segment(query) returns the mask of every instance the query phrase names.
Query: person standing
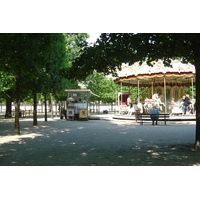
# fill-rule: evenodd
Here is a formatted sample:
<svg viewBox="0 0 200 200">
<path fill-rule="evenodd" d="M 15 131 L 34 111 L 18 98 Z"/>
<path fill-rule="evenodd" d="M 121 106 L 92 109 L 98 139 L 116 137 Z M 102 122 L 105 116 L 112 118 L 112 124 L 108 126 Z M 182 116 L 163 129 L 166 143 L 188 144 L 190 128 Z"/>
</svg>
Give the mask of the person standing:
<svg viewBox="0 0 200 200">
<path fill-rule="evenodd" d="M 185 97 L 183 104 L 183 110 L 185 115 L 187 111 L 188 114 L 189 112 L 189 105 L 191 104 L 190 99 L 188 93 Z"/>
<path fill-rule="evenodd" d="M 131 96 L 129 95 L 127 99 L 127 103 L 126 101 L 128 107 L 129 106 L 131 105 Z"/>
<path fill-rule="evenodd" d="M 184 95 L 180 101 L 180 106 L 182 110 L 182 114 L 183 116 L 185 111 L 184 108 L 185 110 L 184 105 L 185 97 Z"/>
<path fill-rule="evenodd" d="M 138 101 L 135 101 L 134 106 L 135 114 L 134 112 L 135 116 L 135 123 L 137 123 L 138 117 L 139 112 L 140 114 L 140 108 L 138 106 Z"/>
<path fill-rule="evenodd" d="M 152 111 L 151 109 L 150 114 L 154 114 L 152 115 L 151 116 L 152 124 L 153 126 L 155 121 L 155 125 L 159 125 L 157 123 L 157 121 L 159 117 L 159 116 L 155 114 L 160 114 L 158 108 L 157 110 L 156 106 L 153 106 Z"/>
<path fill-rule="evenodd" d="M 130 103 L 129 101 L 128 111 L 127 115 L 132 115 L 132 114 L 134 111 L 134 109 L 132 101 Z"/>
</svg>

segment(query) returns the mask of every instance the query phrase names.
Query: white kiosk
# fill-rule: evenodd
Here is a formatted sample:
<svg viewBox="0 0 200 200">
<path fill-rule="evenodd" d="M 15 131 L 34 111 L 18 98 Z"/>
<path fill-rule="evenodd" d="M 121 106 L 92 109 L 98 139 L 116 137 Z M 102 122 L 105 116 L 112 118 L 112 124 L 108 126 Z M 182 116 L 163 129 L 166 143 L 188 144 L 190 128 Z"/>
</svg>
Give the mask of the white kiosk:
<svg viewBox="0 0 200 200">
<path fill-rule="evenodd" d="M 75 120 L 73 119 L 84 120 L 88 120 L 89 112 L 89 106 L 90 96 L 91 94 L 100 97 L 92 92 L 91 90 L 83 90 L 73 89 L 69 89 L 64 91 L 68 92 L 67 93 L 67 109 L 66 111 L 67 119 Z"/>
</svg>

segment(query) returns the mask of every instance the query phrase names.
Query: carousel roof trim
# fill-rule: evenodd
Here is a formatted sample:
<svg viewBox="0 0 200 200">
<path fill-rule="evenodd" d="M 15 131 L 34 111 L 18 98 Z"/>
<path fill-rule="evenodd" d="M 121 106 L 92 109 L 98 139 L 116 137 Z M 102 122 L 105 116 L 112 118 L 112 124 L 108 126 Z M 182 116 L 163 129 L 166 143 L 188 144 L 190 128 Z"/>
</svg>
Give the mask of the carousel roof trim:
<svg viewBox="0 0 200 200">
<path fill-rule="evenodd" d="M 183 76 L 192 77 L 195 75 L 193 72 L 184 72 L 180 73 L 176 72 L 169 72 L 164 74 L 162 73 L 146 74 L 140 74 L 136 76 L 137 75 L 128 76 L 120 77 L 114 80 L 117 81 L 115 82 L 126 80 L 132 80 L 136 79 L 134 80 L 149 78 L 153 78 L 157 77 L 160 78 L 165 76 L 168 77 L 185 77 Z"/>
<path fill-rule="evenodd" d="M 165 77 L 169 80 L 174 81 L 178 81 L 178 79 L 188 78 L 192 78 L 196 76 L 195 71 L 195 66 L 190 64 L 184 64 L 179 61 L 181 60 L 176 60 L 172 61 L 171 66 L 173 67 L 165 67 L 162 60 L 157 61 L 159 62 L 154 62 L 154 63 L 153 67 L 149 66 L 145 63 L 144 62 L 141 66 L 137 63 L 133 63 L 135 64 L 130 66 L 123 64 L 122 66 L 122 70 L 118 72 L 118 77 L 113 81 L 117 84 L 124 81 L 128 84 L 136 84 L 136 80 L 144 81 L 148 79 L 160 79 L 164 77 Z"/>
<path fill-rule="evenodd" d="M 160 73 L 165 74 L 169 72 L 176 72 L 180 73 L 185 72 L 191 72 L 195 74 L 195 66 L 190 64 L 191 63 L 185 64 L 181 63 L 181 61 L 179 60 L 172 60 L 171 65 L 171 67 L 165 67 L 162 60 L 160 60 L 156 62 L 155 61 L 153 67 L 150 66 L 145 63 L 147 62 L 145 62 L 141 65 L 138 64 L 140 63 L 134 63 L 134 64 L 130 66 L 125 64 L 122 64 L 122 70 L 117 72 L 118 73 L 118 77 L 130 76 L 131 75 L 137 76 L 141 74 L 155 74 Z"/>
</svg>

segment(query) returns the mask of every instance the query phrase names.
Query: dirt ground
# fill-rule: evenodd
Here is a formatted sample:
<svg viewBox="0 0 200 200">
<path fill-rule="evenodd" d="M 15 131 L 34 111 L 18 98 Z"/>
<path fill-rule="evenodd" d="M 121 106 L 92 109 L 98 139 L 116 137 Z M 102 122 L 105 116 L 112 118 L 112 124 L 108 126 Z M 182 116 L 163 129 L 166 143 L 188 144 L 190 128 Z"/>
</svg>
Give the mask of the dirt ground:
<svg viewBox="0 0 200 200">
<path fill-rule="evenodd" d="M 193 145 L 195 140 L 195 122 L 170 122 L 165 126 L 161 121 L 157 127 L 150 124 L 139 125 L 129 120 L 112 120 L 114 119 L 105 120 L 71 121 L 61 120 L 57 118 L 53 119 L 49 119 L 45 123 L 43 118 L 39 118 L 38 126 L 32 126 L 32 119 L 28 118 L 20 118 L 21 136 L 12 136 L 14 123 L 12 119 L 0 119 L 0 165 L 3 166 L 200 166 L 200 150 L 193 149 Z"/>
</svg>

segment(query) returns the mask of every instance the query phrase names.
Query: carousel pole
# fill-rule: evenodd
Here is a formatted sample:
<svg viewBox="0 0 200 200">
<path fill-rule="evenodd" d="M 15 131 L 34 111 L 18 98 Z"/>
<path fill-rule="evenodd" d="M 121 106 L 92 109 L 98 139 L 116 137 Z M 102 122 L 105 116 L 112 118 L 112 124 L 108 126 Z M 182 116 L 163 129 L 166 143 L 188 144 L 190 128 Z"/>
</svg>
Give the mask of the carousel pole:
<svg viewBox="0 0 200 200">
<path fill-rule="evenodd" d="M 122 82 L 120 82 L 121 88 L 121 95 L 122 93 Z M 121 98 L 121 100 L 122 100 L 122 99 Z"/>
<path fill-rule="evenodd" d="M 120 97 L 121 102 L 120 107 L 122 103 L 122 81 L 120 82 L 121 88 L 121 99 Z"/>
<path fill-rule="evenodd" d="M 139 78 L 138 81 L 138 99 L 140 99 L 139 96 L 140 96 L 139 85 Z"/>
<path fill-rule="evenodd" d="M 164 91 L 165 105 L 165 113 L 167 113 L 167 109 L 166 96 L 166 80 L 164 75 Z"/>
<path fill-rule="evenodd" d="M 119 109 L 119 114 L 121 114 L 122 110 L 122 80 L 120 83 L 121 88 L 120 89 L 121 92 L 120 99 L 118 97 L 119 101 L 118 99 L 119 103 L 118 101 Z"/>
<path fill-rule="evenodd" d="M 193 91 L 193 78 L 191 78 L 192 84 L 192 100 L 194 98 Z"/>
</svg>

